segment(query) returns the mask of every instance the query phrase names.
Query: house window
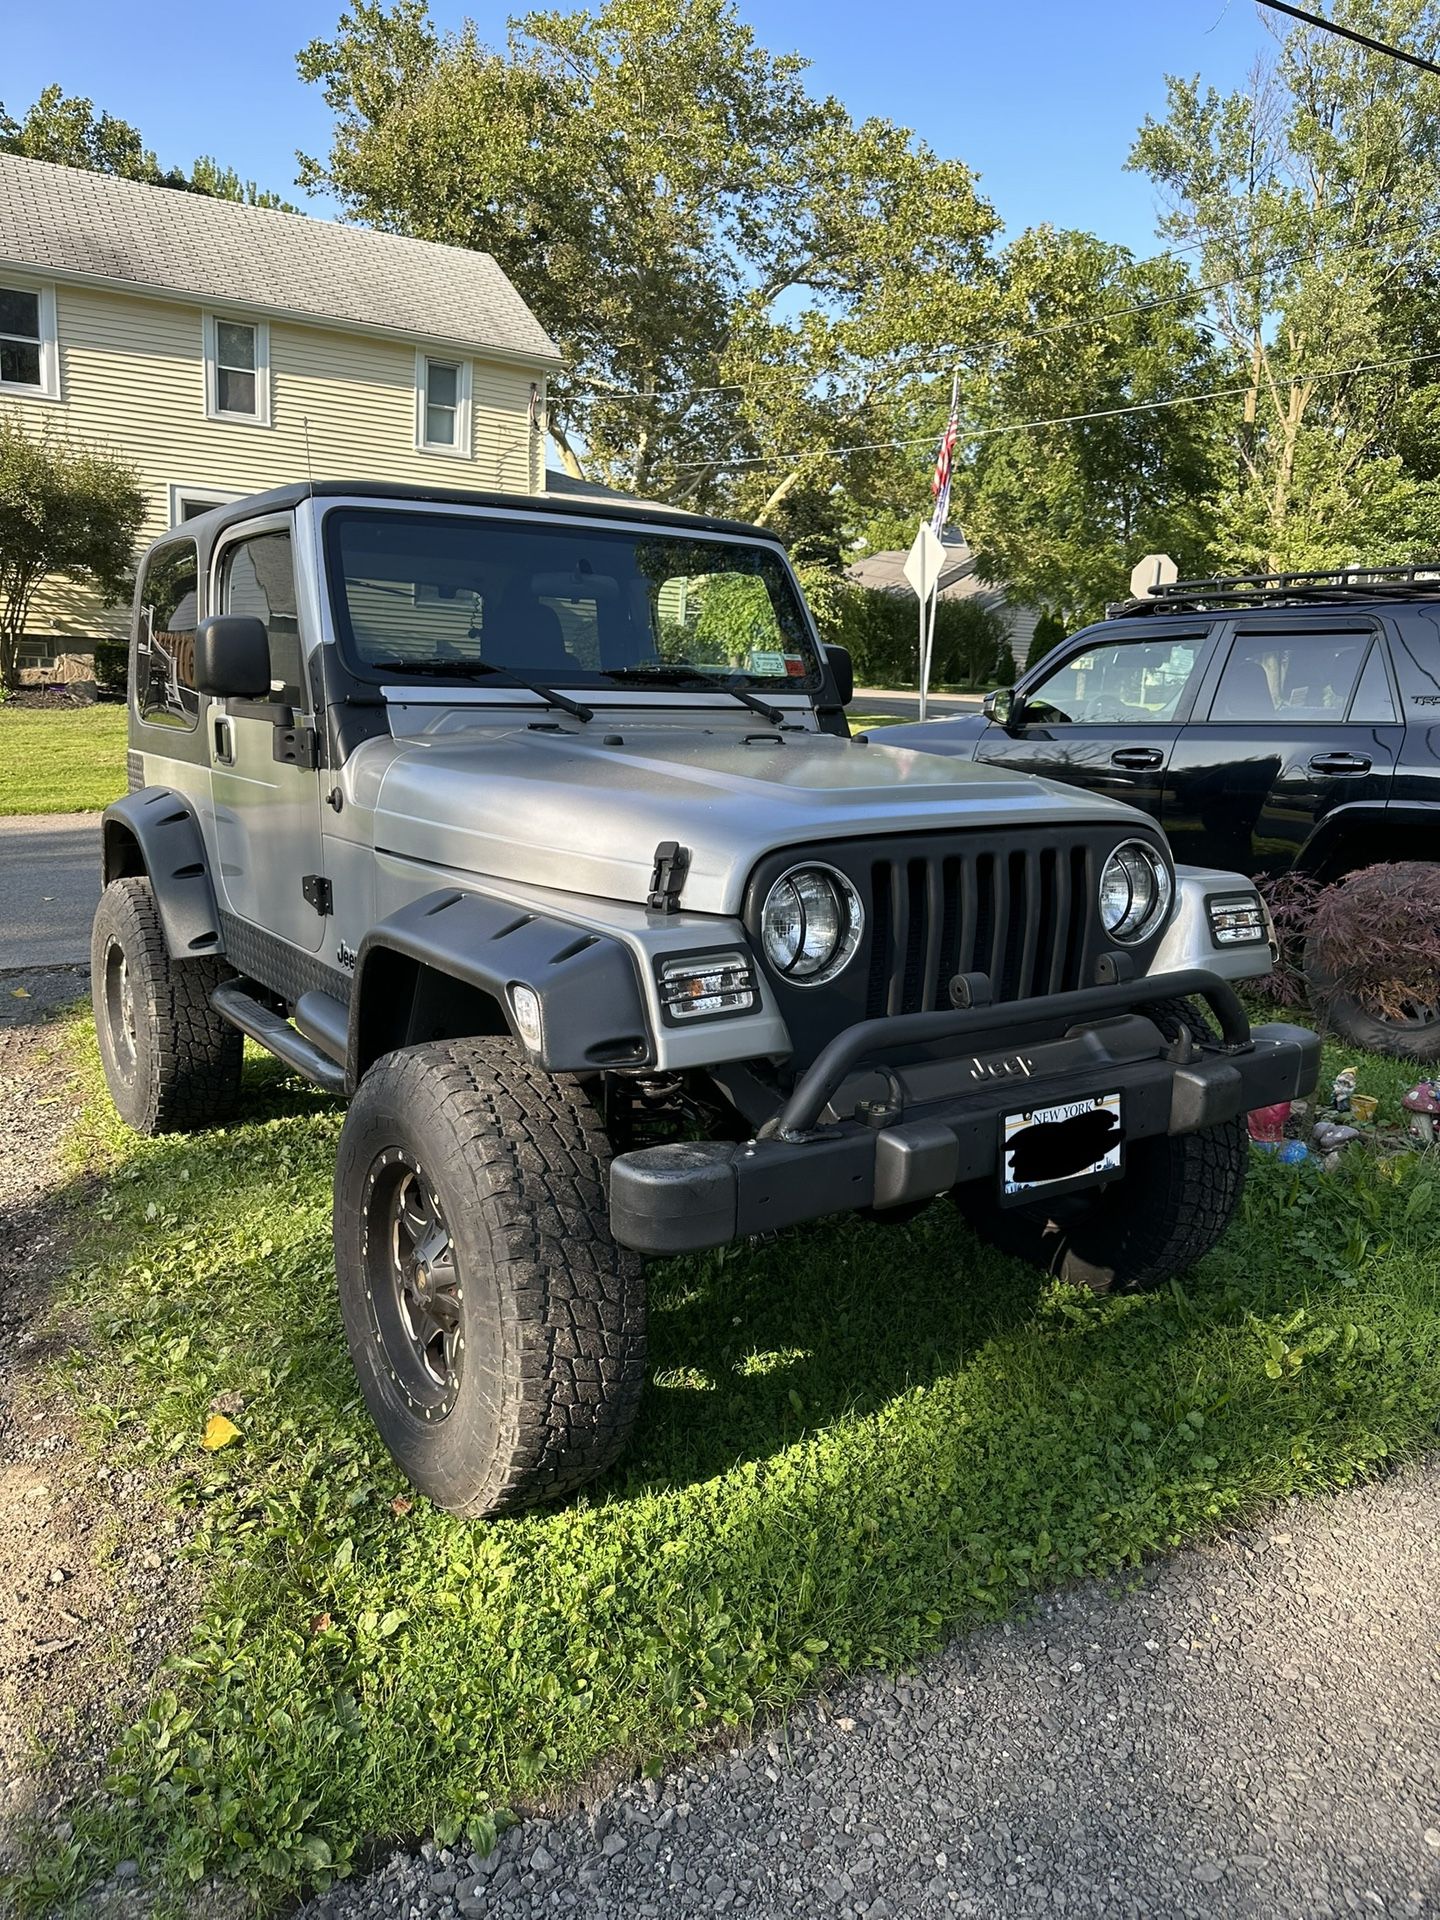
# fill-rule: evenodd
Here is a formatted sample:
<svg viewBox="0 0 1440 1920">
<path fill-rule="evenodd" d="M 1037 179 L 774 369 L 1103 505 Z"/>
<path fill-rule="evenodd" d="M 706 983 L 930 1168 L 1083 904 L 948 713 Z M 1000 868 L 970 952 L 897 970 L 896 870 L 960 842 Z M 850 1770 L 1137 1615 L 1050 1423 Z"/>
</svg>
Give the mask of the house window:
<svg viewBox="0 0 1440 1920">
<path fill-rule="evenodd" d="M 0 283 L 0 390 L 45 398 L 59 399 L 59 377 L 54 294 L 52 288 Z"/>
<path fill-rule="evenodd" d="M 227 504 L 243 497 L 243 493 L 173 482 L 170 487 L 170 525 L 175 527 L 208 511 L 217 506 Z"/>
<path fill-rule="evenodd" d="M 239 420 L 266 425 L 270 422 L 268 327 L 265 322 L 251 322 L 210 315 L 204 317 L 206 408 L 209 417 Z"/>
<path fill-rule="evenodd" d="M 471 400 L 471 363 L 422 355 L 417 356 L 417 446 L 419 450 L 467 459 L 471 457 L 470 404 Z"/>
</svg>

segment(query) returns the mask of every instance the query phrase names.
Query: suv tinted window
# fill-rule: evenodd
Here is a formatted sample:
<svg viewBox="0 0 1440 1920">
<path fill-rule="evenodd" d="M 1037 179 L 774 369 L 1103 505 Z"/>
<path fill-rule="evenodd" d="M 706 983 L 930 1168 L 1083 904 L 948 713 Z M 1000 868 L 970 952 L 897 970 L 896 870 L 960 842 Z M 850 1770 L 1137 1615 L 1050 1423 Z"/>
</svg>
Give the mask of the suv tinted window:
<svg viewBox="0 0 1440 1920">
<path fill-rule="evenodd" d="M 197 723 L 199 699 L 194 680 L 194 637 L 198 619 L 198 552 L 194 541 L 178 540 L 154 551 L 147 562 L 140 591 L 137 641 L 135 695 L 142 719 L 149 724 L 192 730 Z"/>
<path fill-rule="evenodd" d="M 1371 724 L 1394 723 L 1397 717 L 1382 645 L 1378 640 L 1372 644 L 1360 677 L 1347 717 L 1352 723 Z"/>
<path fill-rule="evenodd" d="M 1162 636 L 1099 644 L 1071 658 L 1034 687 L 1025 697 L 1024 718 L 1046 724 L 1160 724 L 1172 721 L 1194 676 L 1205 645 L 1205 634 L 1180 637 Z"/>
<path fill-rule="evenodd" d="M 1343 719 L 1371 637 L 1366 633 L 1239 633 L 1235 639 L 1211 707 L 1210 720 L 1238 723 Z"/>
<path fill-rule="evenodd" d="M 275 703 L 307 708 L 291 541 L 287 531 L 278 530 L 262 533 L 226 549 L 221 562 L 220 604 L 225 613 L 256 615 L 266 626 L 270 643 L 271 691 L 269 697 Z"/>
</svg>

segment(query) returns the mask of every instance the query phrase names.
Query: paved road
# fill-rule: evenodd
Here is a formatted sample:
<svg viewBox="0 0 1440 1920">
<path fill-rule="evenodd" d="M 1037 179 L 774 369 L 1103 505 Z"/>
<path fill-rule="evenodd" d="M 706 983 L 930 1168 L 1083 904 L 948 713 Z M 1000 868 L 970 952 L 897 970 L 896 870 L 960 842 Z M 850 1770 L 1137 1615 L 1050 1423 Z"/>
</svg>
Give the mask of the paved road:
<svg viewBox="0 0 1440 1920">
<path fill-rule="evenodd" d="M 857 689 L 851 704 L 851 712 L 866 715 L 886 714 L 908 719 L 918 719 L 918 695 Z M 947 717 L 980 711 L 982 695 L 932 694 L 929 698 L 929 718 Z"/>
<path fill-rule="evenodd" d="M 83 964 L 88 963 L 91 919 L 100 889 L 99 814 L 53 814 L 0 818 L 0 972 L 23 967 Z"/>
<path fill-rule="evenodd" d="M 487 1861 L 435 1852 L 397 1856 L 366 1879 L 337 1887 L 302 1910 L 302 1920 L 418 1920 L 477 1915 L 517 1920 L 572 1913 L 580 1920 L 691 1920 L 727 1913 L 749 1920 L 1049 1920 L 1338 1920 L 1351 1914 L 1440 1917 L 1440 1457 L 1374 1485 L 1267 1513 L 1258 1523 L 1147 1569 L 1126 1592 L 1091 1583 L 1049 1598 L 1033 1618 L 961 1639 L 909 1680 L 868 1679 L 797 1715 L 774 1738 L 604 1797 L 591 1809 L 513 1829 Z"/>
</svg>

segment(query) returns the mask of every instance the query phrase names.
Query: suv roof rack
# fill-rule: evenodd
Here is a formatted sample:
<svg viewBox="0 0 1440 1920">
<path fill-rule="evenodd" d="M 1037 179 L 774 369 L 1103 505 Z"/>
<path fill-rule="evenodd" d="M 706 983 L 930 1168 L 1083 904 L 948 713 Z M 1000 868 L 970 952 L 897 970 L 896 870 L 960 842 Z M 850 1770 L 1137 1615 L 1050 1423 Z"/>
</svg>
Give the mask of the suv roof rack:
<svg viewBox="0 0 1440 1920">
<path fill-rule="evenodd" d="M 1357 566 L 1317 572 L 1255 573 L 1204 579 L 1179 580 L 1156 588 L 1145 597 L 1125 600 L 1107 609 L 1108 618 L 1179 610 L 1194 611 L 1234 607 L 1323 602 L 1341 598 L 1370 600 L 1391 599 L 1398 600 L 1440 598 L 1440 559 L 1399 566 Z"/>
</svg>

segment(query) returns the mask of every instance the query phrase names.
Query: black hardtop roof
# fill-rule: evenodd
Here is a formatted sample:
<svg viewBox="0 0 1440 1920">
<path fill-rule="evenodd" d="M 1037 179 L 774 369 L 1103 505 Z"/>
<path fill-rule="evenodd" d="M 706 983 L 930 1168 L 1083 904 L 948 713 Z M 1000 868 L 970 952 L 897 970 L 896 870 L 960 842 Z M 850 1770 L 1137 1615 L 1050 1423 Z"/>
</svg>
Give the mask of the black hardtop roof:
<svg viewBox="0 0 1440 1920">
<path fill-rule="evenodd" d="M 221 532 L 237 523 L 293 509 L 310 498 L 327 499 L 342 497 L 402 505 L 490 507 L 569 518 L 609 518 L 620 524 L 636 522 L 773 543 L 777 541 L 773 531 L 748 523 L 701 515 L 604 492 L 523 494 L 439 486 L 369 481 L 322 480 L 291 483 L 214 507 L 170 529 L 151 545 L 166 543 L 183 530 L 207 551 Z"/>
</svg>

